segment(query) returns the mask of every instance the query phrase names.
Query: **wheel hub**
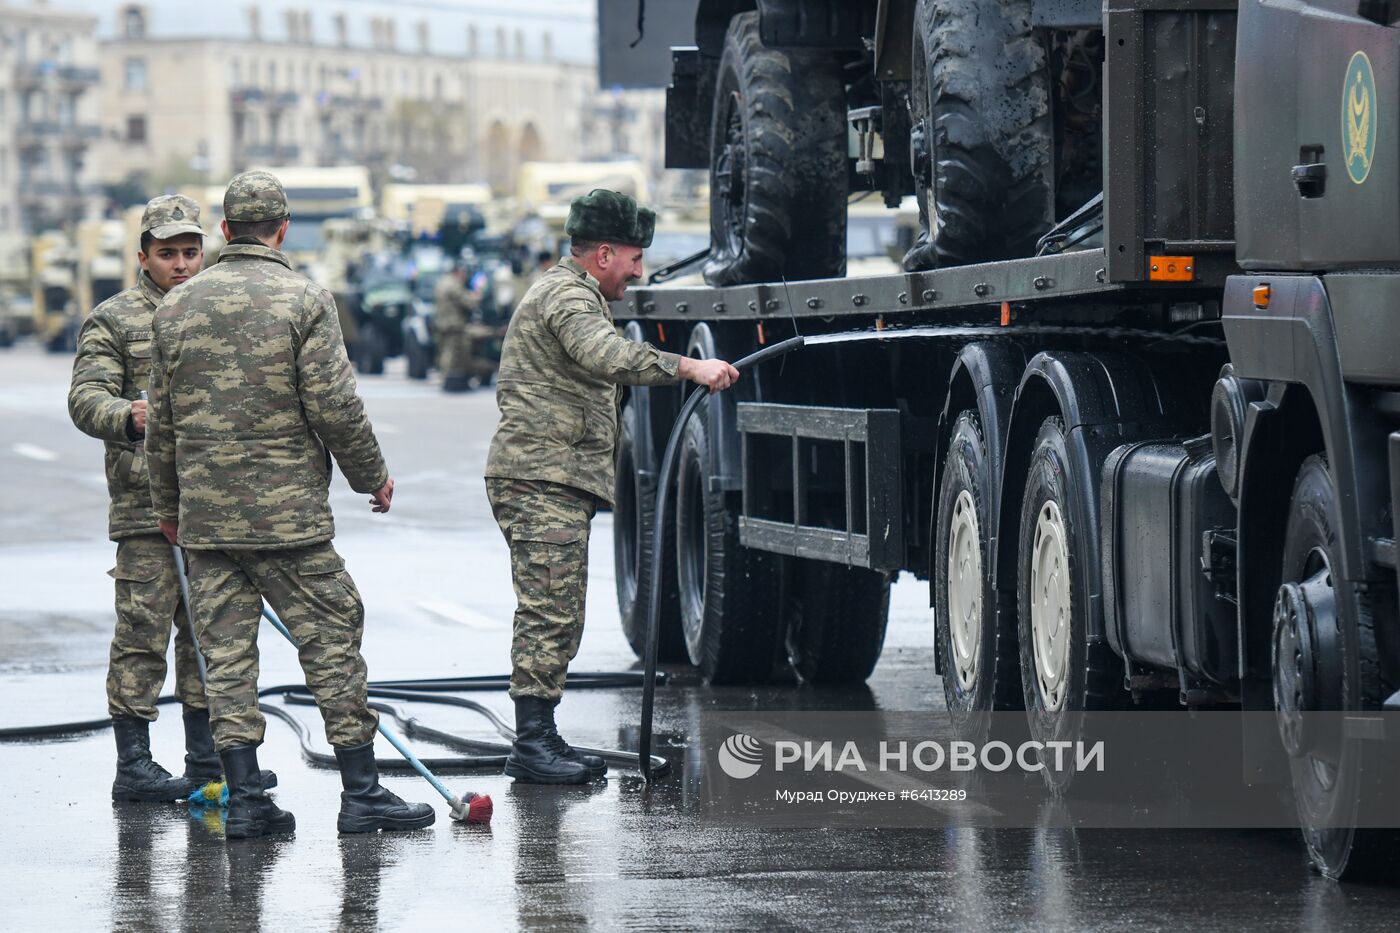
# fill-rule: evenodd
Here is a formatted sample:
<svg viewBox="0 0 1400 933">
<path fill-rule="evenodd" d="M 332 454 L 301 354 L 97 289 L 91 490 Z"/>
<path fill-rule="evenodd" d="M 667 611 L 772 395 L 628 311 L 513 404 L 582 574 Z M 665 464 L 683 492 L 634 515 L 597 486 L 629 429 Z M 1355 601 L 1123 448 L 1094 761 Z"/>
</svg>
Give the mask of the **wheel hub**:
<svg viewBox="0 0 1400 933">
<path fill-rule="evenodd" d="M 1323 568 L 1301 583 L 1285 582 L 1279 589 L 1274 606 L 1272 642 L 1273 694 L 1281 741 L 1291 757 L 1301 757 L 1316 752 L 1322 738 L 1315 727 L 1310 729 L 1305 714 L 1326 710 L 1342 710 L 1340 660 L 1335 599 L 1328 569 Z"/>
<path fill-rule="evenodd" d="M 948 619 L 955 675 L 961 690 L 971 691 L 975 685 L 978 673 L 982 627 L 982 577 L 980 531 L 973 499 L 968 490 L 961 490 L 955 503 L 949 530 L 947 593 Z"/>
<path fill-rule="evenodd" d="M 1056 712 L 1063 706 L 1068 682 L 1067 675 L 1072 607 L 1066 527 L 1058 504 L 1052 500 L 1044 503 L 1038 515 L 1031 554 L 1030 608 L 1034 661 L 1040 695 L 1047 711 Z"/>
</svg>

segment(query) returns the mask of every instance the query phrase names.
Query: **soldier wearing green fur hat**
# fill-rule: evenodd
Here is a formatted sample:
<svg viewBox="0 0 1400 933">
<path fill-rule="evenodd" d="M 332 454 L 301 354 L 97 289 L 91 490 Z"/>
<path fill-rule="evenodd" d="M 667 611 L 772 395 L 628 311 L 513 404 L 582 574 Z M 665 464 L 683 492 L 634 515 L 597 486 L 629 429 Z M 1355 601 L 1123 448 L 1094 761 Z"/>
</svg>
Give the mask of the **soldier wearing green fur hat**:
<svg viewBox="0 0 1400 933">
<path fill-rule="evenodd" d="M 553 712 L 561 697 L 568 665 L 578 650 L 584 619 L 589 528 L 598 504 L 612 503 L 619 385 L 652 386 L 691 380 L 714 392 L 728 388 L 740 374 L 727 362 L 681 356 L 623 338 L 615 325 L 607 302 L 621 299 L 628 285 L 643 276 L 642 254 L 653 238 L 656 215 L 623 193 L 600 189 L 573 200 L 565 230 L 571 238 L 570 254 L 542 275 L 528 290 L 513 313 L 503 344 L 497 380 L 497 403 L 502 415 L 489 450 L 485 476 L 491 506 L 510 550 L 512 574 L 518 602 L 513 622 L 511 695 L 515 703 L 517 736 L 505 772 L 521 782 L 579 784 L 606 772 L 602 759 L 577 752 L 558 735 Z"/>
</svg>

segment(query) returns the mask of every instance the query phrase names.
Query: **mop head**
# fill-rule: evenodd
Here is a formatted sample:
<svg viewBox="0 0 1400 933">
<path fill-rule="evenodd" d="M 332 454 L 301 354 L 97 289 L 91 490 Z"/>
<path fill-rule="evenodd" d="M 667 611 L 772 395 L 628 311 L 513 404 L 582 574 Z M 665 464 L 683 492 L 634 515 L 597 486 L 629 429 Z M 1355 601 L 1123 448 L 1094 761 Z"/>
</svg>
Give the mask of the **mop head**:
<svg viewBox="0 0 1400 933">
<path fill-rule="evenodd" d="M 490 796 L 469 792 L 462 796 L 460 806 L 452 807 L 451 814 L 453 819 L 470 823 L 485 824 L 490 822 L 493 812 L 493 804 Z"/>
<path fill-rule="evenodd" d="M 190 804 L 200 807 L 226 807 L 228 802 L 228 789 L 226 783 L 222 781 L 213 781 L 206 784 L 192 792 L 187 799 Z"/>
</svg>

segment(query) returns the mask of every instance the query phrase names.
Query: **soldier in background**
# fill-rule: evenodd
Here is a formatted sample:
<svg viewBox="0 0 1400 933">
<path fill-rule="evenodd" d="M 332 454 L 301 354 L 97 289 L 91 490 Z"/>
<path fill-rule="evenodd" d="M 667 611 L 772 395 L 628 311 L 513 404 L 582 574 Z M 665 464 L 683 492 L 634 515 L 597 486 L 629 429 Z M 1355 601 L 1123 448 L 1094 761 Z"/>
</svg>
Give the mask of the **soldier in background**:
<svg viewBox="0 0 1400 933">
<path fill-rule="evenodd" d="M 442 389 L 446 392 L 460 392 L 470 390 L 471 366 L 473 355 L 472 341 L 468 333 L 480 296 L 466 288 L 466 267 L 460 259 L 455 259 L 450 270 L 439 279 L 435 286 L 433 324 L 438 347 L 438 367 L 443 376 Z"/>
<path fill-rule="evenodd" d="M 294 271 L 281 251 L 290 219 L 285 192 L 275 176 L 255 171 L 235 176 L 225 195 L 223 229 L 228 242 L 216 266 L 171 296 L 155 313 L 148 438 L 151 496 L 162 533 L 187 549 L 195 632 L 205 649 L 212 728 L 229 786 L 228 839 L 295 831 L 294 817 L 267 798 L 255 756 L 266 727 L 257 700 L 257 636 L 264 599 L 278 612 L 300 647 L 298 656 L 340 767 L 344 789 L 338 823 L 340 832 L 417 829 L 431 825 L 435 813 L 425 804 L 407 804 L 379 785 L 374 748 L 377 714 L 367 706 L 367 671 L 360 649 L 365 611 L 358 592 L 331 542 L 335 529 L 327 496 L 332 454 L 354 491 L 371 494 L 373 512 L 388 512 L 394 487 L 355 385 L 330 293 Z"/>
<path fill-rule="evenodd" d="M 553 710 L 561 698 L 568 665 L 577 653 L 583 629 L 590 522 L 599 504 L 613 501 L 618 385 L 665 385 L 688 379 L 717 392 L 730 386 L 740 373 L 725 361 L 687 358 L 623 338 L 616 329 L 607 302 L 621 299 L 628 284 L 642 277 L 642 254 L 653 238 L 655 215 L 624 194 L 600 189 L 573 201 L 566 226 L 572 254 L 542 275 L 523 297 L 507 328 L 497 380 L 497 403 L 502 415 L 490 446 L 485 473 L 488 497 L 511 554 L 512 575 L 518 603 L 513 622 L 511 694 L 515 704 L 516 737 L 505 771 L 519 782 L 577 784 L 606 773 L 604 761 L 570 747 L 557 732 Z"/>
<path fill-rule="evenodd" d="M 126 801 L 169 801 L 183 798 L 193 789 L 221 777 L 195 645 L 181 599 L 177 571 L 171 547 L 161 534 L 151 507 L 144 439 L 148 403 L 142 398 L 150 376 L 152 320 L 155 309 L 168 291 L 200 272 L 205 257 L 198 205 L 183 196 L 162 196 L 150 201 L 141 218 L 138 283 L 94 308 L 82 327 L 68 401 L 71 418 L 80 430 L 105 442 L 106 475 L 110 497 L 109 536 L 117 542 L 116 566 L 109 573 L 115 580 L 117 621 L 110 654 L 106 693 L 119 757 L 112 799 Z M 175 633 L 175 694 L 182 704 L 186 751 L 184 777 L 175 778 L 151 758 L 148 726 L 159 714 L 155 704 L 167 674 L 166 656 L 173 626 Z"/>
</svg>

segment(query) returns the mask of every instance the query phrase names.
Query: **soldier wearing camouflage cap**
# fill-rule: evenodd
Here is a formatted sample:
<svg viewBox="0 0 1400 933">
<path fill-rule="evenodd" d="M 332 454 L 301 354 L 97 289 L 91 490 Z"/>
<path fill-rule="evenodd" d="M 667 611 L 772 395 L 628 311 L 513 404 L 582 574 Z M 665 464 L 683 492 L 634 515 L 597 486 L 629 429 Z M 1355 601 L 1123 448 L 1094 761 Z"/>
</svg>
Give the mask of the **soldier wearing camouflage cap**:
<svg viewBox="0 0 1400 933">
<path fill-rule="evenodd" d="M 379 784 L 373 745 L 378 715 L 367 706 L 367 669 L 360 651 L 365 607 L 333 544 L 334 526 L 328 499 L 331 455 L 354 491 L 370 494 L 374 513 L 388 512 L 394 487 L 355 384 L 330 292 L 293 271 L 281 249 L 290 221 L 285 193 L 273 174 L 256 170 L 234 177 L 225 194 L 223 231 L 229 241 L 215 265 L 161 306 L 155 317 L 148 438 L 151 496 L 162 532 L 188 549 L 194 629 L 206 651 L 207 687 L 213 730 L 230 791 L 226 836 L 231 839 L 294 831 L 295 819 L 267 798 L 256 760 L 266 724 L 258 709 L 256 641 L 264 598 L 281 617 L 300 646 L 299 659 L 340 765 L 344 787 L 338 826 L 341 832 L 418 829 L 432 824 L 435 813 L 425 804 L 407 804 Z"/>
<path fill-rule="evenodd" d="M 577 784 L 606 772 L 602 759 L 578 753 L 559 736 L 553 716 L 583 632 L 589 527 L 598 504 L 613 502 L 619 385 L 648 386 L 691 380 L 714 392 L 727 388 L 740 374 L 726 362 L 679 356 L 620 336 L 607 303 L 621 299 L 628 284 L 642 277 L 642 254 L 653 238 L 655 215 L 625 194 L 599 189 L 572 202 L 565 230 L 571 238 L 570 255 L 544 273 L 526 292 L 511 318 L 502 348 L 496 395 L 501 417 L 490 446 L 485 474 L 489 501 L 509 548 L 518 606 L 513 621 L 511 695 L 515 703 L 517 735 L 505 771 L 519 782 Z"/>
<path fill-rule="evenodd" d="M 112 792 L 114 799 L 156 801 L 177 800 L 207 781 L 220 779 L 221 770 L 210 733 L 208 710 L 189 624 L 181 602 L 176 568 L 170 546 L 161 535 L 151 506 L 144 447 L 147 405 L 142 397 L 149 382 L 153 312 L 168 292 L 199 272 L 203 263 L 203 236 L 197 204 L 187 197 L 172 195 L 151 199 L 141 218 L 138 258 L 141 269 L 136 285 L 98 305 L 83 323 L 69 396 L 69 412 L 77 428 L 105 442 L 106 475 L 110 498 L 109 536 L 117 542 L 116 566 L 109 572 L 116 582 L 116 623 L 107 676 L 108 710 L 113 719 L 119 762 Z M 151 759 L 148 724 L 157 718 L 156 700 L 165 679 L 172 626 L 175 632 L 175 691 L 182 704 L 187 753 L 184 777 L 173 777 Z"/>
</svg>

